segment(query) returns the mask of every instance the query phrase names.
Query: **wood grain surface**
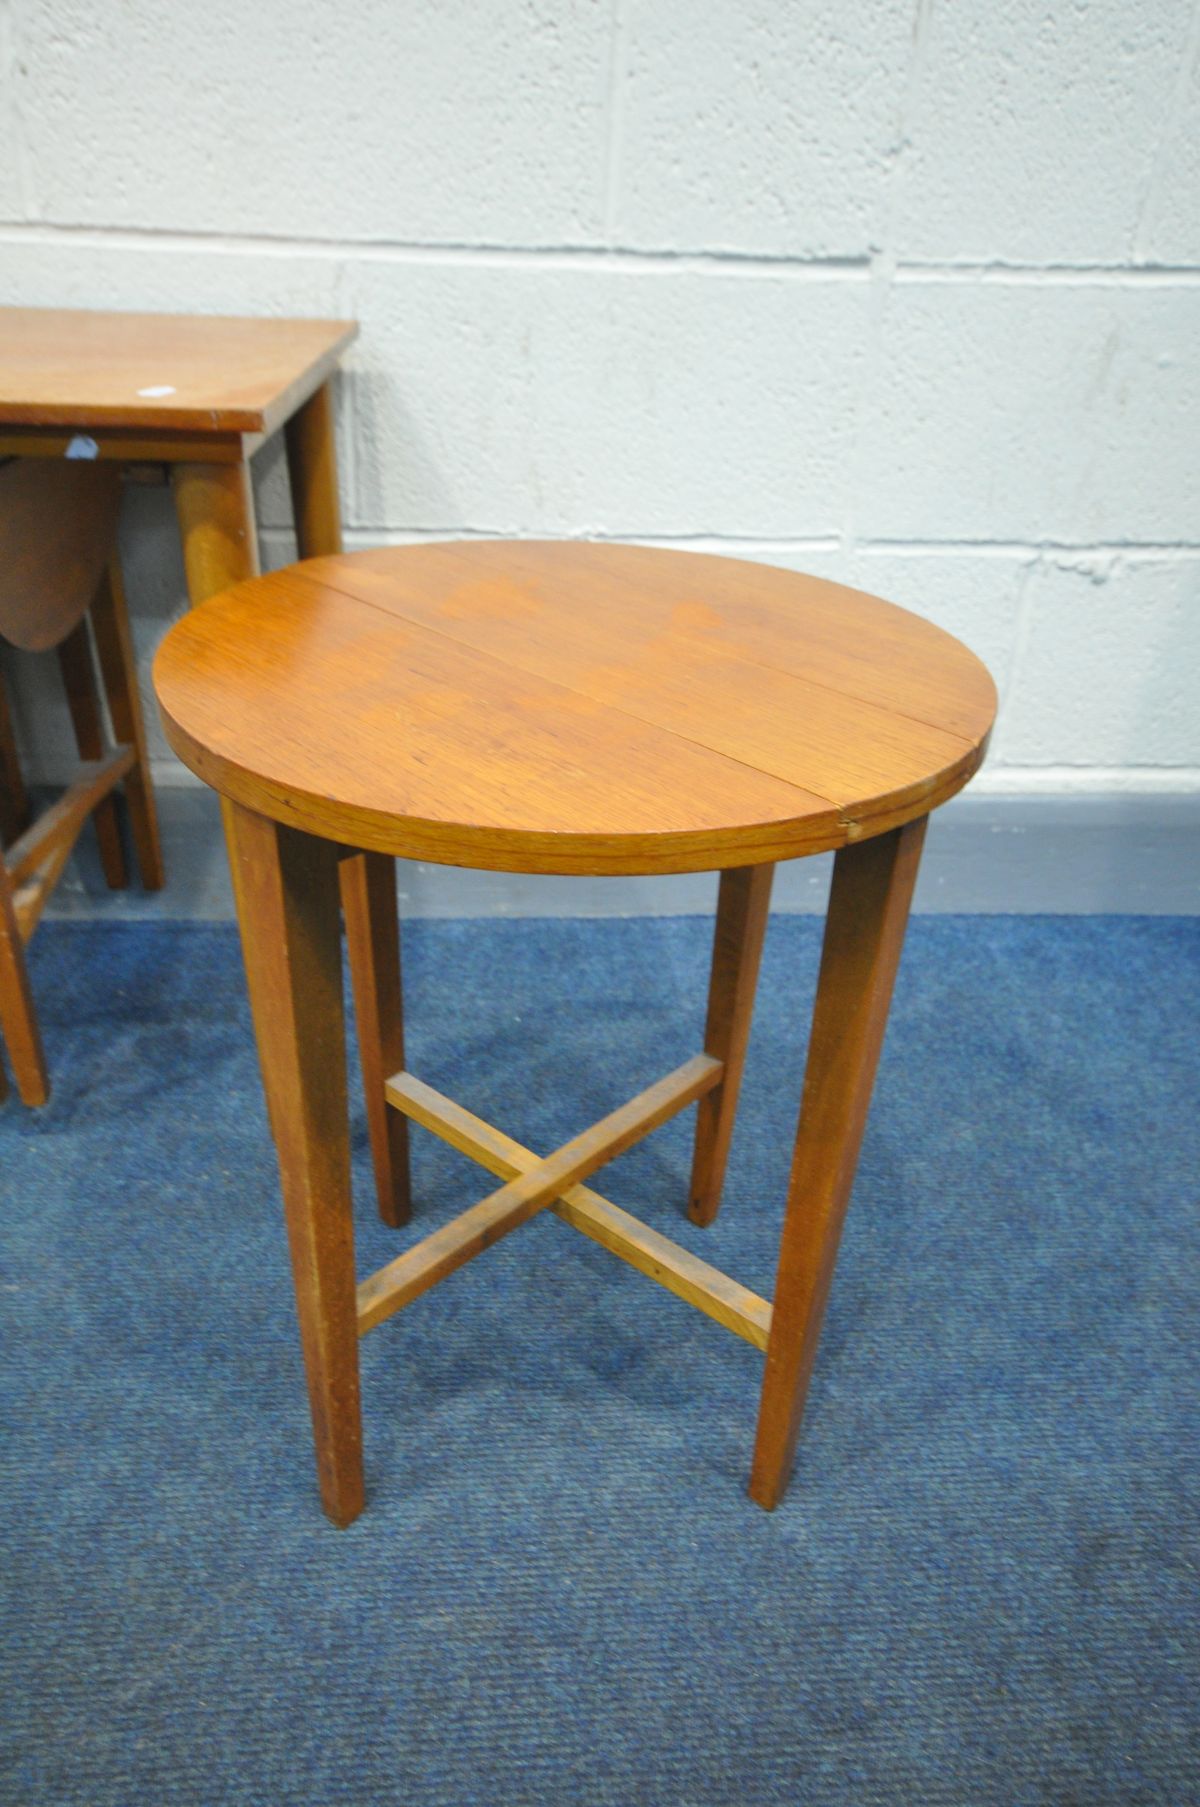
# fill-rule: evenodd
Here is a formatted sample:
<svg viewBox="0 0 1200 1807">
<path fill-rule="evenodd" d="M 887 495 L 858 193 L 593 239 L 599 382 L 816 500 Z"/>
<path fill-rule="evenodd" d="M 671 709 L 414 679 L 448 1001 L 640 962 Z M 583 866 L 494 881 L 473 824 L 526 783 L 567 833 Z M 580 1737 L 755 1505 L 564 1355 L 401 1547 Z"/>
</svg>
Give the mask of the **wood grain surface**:
<svg viewBox="0 0 1200 1807">
<path fill-rule="evenodd" d="M 56 652 L 81 762 L 64 794 L 33 822 L 2 685 L 0 689 L 0 833 L 8 850 L 0 853 L 0 1030 L 23 1102 L 36 1107 L 48 1102 L 49 1081 L 24 954 L 87 818 L 94 820 L 102 868 L 109 886 L 123 887 L 129 878 L 113 791 L 124 778 L 138 864 L 149 888 L 162 885 L 162 867 L 153 799 L 145 764 L 145 743 L 134 656 L 115 546 L 121 481 L 117 467 L 62 460 L 53 462 L 17 461 L 0 465 L 0 638 L 26 653 Z M 119 744 L 110 745 L 109 725 Z"/>
<path fill-rule="evenodd" d="M 334 849 L 225 803 L 223 816 L 268 1114 L 278 1157 L 322 1499 L 326 1513 L 338 1526 L 348 1524 L 362 1509 L 364 1493 L 340 940 L 337 865 Z"/>
<path fill-rule="evenodd" d="M 687 1210 L 691 1221 L 704 1226 L 712 1222 L 718 1211 L 729 1154 L 747 1048 L 775 868 L 769 864 L 723 871 L 719 886 L 704 1045 L 705 1052 L 722 1061 L 722 1082 L 699 1103 Z"/>
<path fill-rule="evenodd" d="M 49 463 L 15 460 L 0 465 L 0 637 L 25 651 L 43 651 L 59 645 L 86 614 L 115 548 L 121 493 L 119 470 L 76 461 Z"/>
<path fill-rule="evenodd" d="M 270 433 L 323 383 L 358 330 L 352 321 L 248 318 L 9 308 L 0 310 L 0 424 L 113 428 L 199 429 L 205 432 Z"/>
<path fill-rule="evenodd" d="M 921 818 L 883 836 L 840 850 L 835 861 L 781 1244 L 750 1487 L 751 1498 L 769 1511 L 777 1505 L 787 1485 L 866 1122 L 926 828 Z"/>
<path fill-rule="evenodd" d="M 707 1055 L 697 1055 L 552 1153 L 528 1167 L 522 1164 L 505 1185 L 358 1284 L 358 1328 L 365 1333 L 527 1220 L 531 1216 L 710 1090 L 721 1078 L 721 1064 Z"/>
<path fill-rule="evenodd" d="M 351 846 L 451 864 L 533 872 L 667 872 L 755 864 L 838 847 L 920 817 L 962 788 L 981 762 L 995 711 L 995 688 L 984 666 L 961 644 L 920 617 L 857 591 L 746 561 L 614 545 L 473 541 L 319 558 L 229 590 L 187 615 L 167 635 L 154 669 L 167 738 L 184 762 L 223 794 L 270 817 Z"/>
<path fill-rule="evenodd" d="M 767 1347 L 771 1315 L 769 1303 L 583 1184 L 574 1184 L 549 1203 L 549 1211 L 761 1350 Z M 407 1072 L 397 1072 L 387 1083 L 388 1104 L 449 1142 L 505 1181 L 540 1166 L 540 1157 L 514 1139 Z M 714 1087 L 700 1101 L 701 1106 L 721 1088 Z"/>
</svg>

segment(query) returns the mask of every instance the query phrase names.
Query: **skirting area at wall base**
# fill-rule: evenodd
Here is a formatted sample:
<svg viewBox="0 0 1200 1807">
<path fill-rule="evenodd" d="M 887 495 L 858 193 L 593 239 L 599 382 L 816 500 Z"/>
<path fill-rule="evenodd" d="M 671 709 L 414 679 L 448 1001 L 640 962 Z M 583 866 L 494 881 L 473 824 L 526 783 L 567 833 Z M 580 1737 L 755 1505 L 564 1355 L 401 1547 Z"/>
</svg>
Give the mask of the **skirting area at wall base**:
<svg viewBox="0 0 1200 1807">
<path fill-rule="evenodd" d="M 915 907 L 927 912 L 1200 914 L 1200 794 L 1022 796 L 967 793 L 937 813 L 931 825 Z M 474 872 L 401 862 L 401 910 L 410 917 L 677 915 L 713 910 L 716 879 L 706 874 L 664 878 L 543 878 Z M 233 914 L 218 808 L 212 793 L 193 787 L 158 787 L 168 881 L 165 892 L 147 897 L 134 886 L 121 894 L 106 891 L 89 833 L 83 838 L 49 912 L 52 916 L 222 920 Z M 829 856 L 790 862 L 778 870 L 773 907 L 794 912 L 824 911 L 831 862 Z"/>
</svg>

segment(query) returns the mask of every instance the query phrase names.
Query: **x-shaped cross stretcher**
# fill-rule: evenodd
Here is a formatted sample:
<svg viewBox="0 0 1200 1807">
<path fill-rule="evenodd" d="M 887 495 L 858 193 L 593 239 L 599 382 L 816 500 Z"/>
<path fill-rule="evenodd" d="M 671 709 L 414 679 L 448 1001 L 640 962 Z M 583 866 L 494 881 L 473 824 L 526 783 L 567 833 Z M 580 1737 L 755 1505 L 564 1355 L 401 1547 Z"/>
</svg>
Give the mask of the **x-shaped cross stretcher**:
<svg viewBox="0 0 1200 1807">
<path fill-rule="evenodd" d="M 374 1327 L 544 1207 L 763 1351 L 767 1347 L 772 1305 L 579 1182 L 719 1084 L 725 1071 L 722 1061 L 700 1053 L 544 1159 L 405 1071 L 395 1074 L 385 1085 L 387 1103 L 461 1150 L 506 1183 L 361 1283 L 356 1291 L 360 1335 Z"/>
</svg>

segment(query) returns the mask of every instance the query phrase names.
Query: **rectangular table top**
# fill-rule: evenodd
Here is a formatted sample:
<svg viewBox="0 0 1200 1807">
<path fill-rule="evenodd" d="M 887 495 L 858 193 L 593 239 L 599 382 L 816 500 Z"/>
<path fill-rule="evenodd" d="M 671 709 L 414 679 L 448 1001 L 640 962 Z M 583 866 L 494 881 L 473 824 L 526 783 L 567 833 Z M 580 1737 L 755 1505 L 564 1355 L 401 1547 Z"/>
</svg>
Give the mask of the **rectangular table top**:
<svg viewBox="0 0 1200 1807">
<path fill-rule="evenodd" d="M 355 321 L 150 314 L 47 309 L 0 308 L 0 425 L 87 428 L 153 428 L 218 433 L 272 433 L 326 380 L 358 330 Z"/>
</svg>

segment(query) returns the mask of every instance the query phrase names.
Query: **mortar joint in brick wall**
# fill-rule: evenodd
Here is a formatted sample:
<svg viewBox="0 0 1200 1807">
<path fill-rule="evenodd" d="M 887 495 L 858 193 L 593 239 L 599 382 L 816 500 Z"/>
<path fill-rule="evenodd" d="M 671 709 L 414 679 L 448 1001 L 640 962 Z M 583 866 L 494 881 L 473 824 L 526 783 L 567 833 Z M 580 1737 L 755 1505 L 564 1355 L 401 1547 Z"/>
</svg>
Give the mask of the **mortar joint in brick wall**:
<svg viewBox="0 0 1200 1807">
<path fill-rule="evenodd" d="M 493 268 L 592 269 L 633 276 L 704 274 L 752 279 L 868 282 L 884 271 L 895 284 L 995 284 L 1063 286 L 1193 286 L 1200 282 L 1200 264 L 1024 263 L 1003 260 L 938 262 L 909 259 L 882 249 L 838 256 L 711 248 L 649 249 L 617 243 L 549 244 L 279 235 L 190 229 L 184 232 L 132 226 L 109 227 L 32 219 L 0 223 L 0 244 L 29 248 L 69 244 L 88 250 L 191 254 L 201 250 L 216 256 L 327 259 L 343 264 L 402 263 Z"/>
<path fill-rule="evenodd" d="M 445 522 L 403 525 L 348 518 L 346 529 L 347 544 L 399 544 L 451 537 L 498 538 L 527 533 L 530 537 L 672 546 L 697 550 L 752 552 L 764 556 L 843 551 L 841 533 L 787 536 L 720 532 L 640 532 L 634 527 L 618 529 L 586 524 L 569 530 L 550 531 L 534 524 L 524 530 L 514 523 Z M 861 557 L 924 558 L 933 557 L 1003 559 L 1022 563 L 1041 559 L 1069 564 L 1075 561 L 1116 561 L 1127 564 L 1200 560 L 1200 542 L 1078 542 L 1038 540 L 893 539 L 859 536 L 854 549 Z M 267 522 L 262 531 L 266 542 L 292 533 L 287 523 Z"/>
</svg>

